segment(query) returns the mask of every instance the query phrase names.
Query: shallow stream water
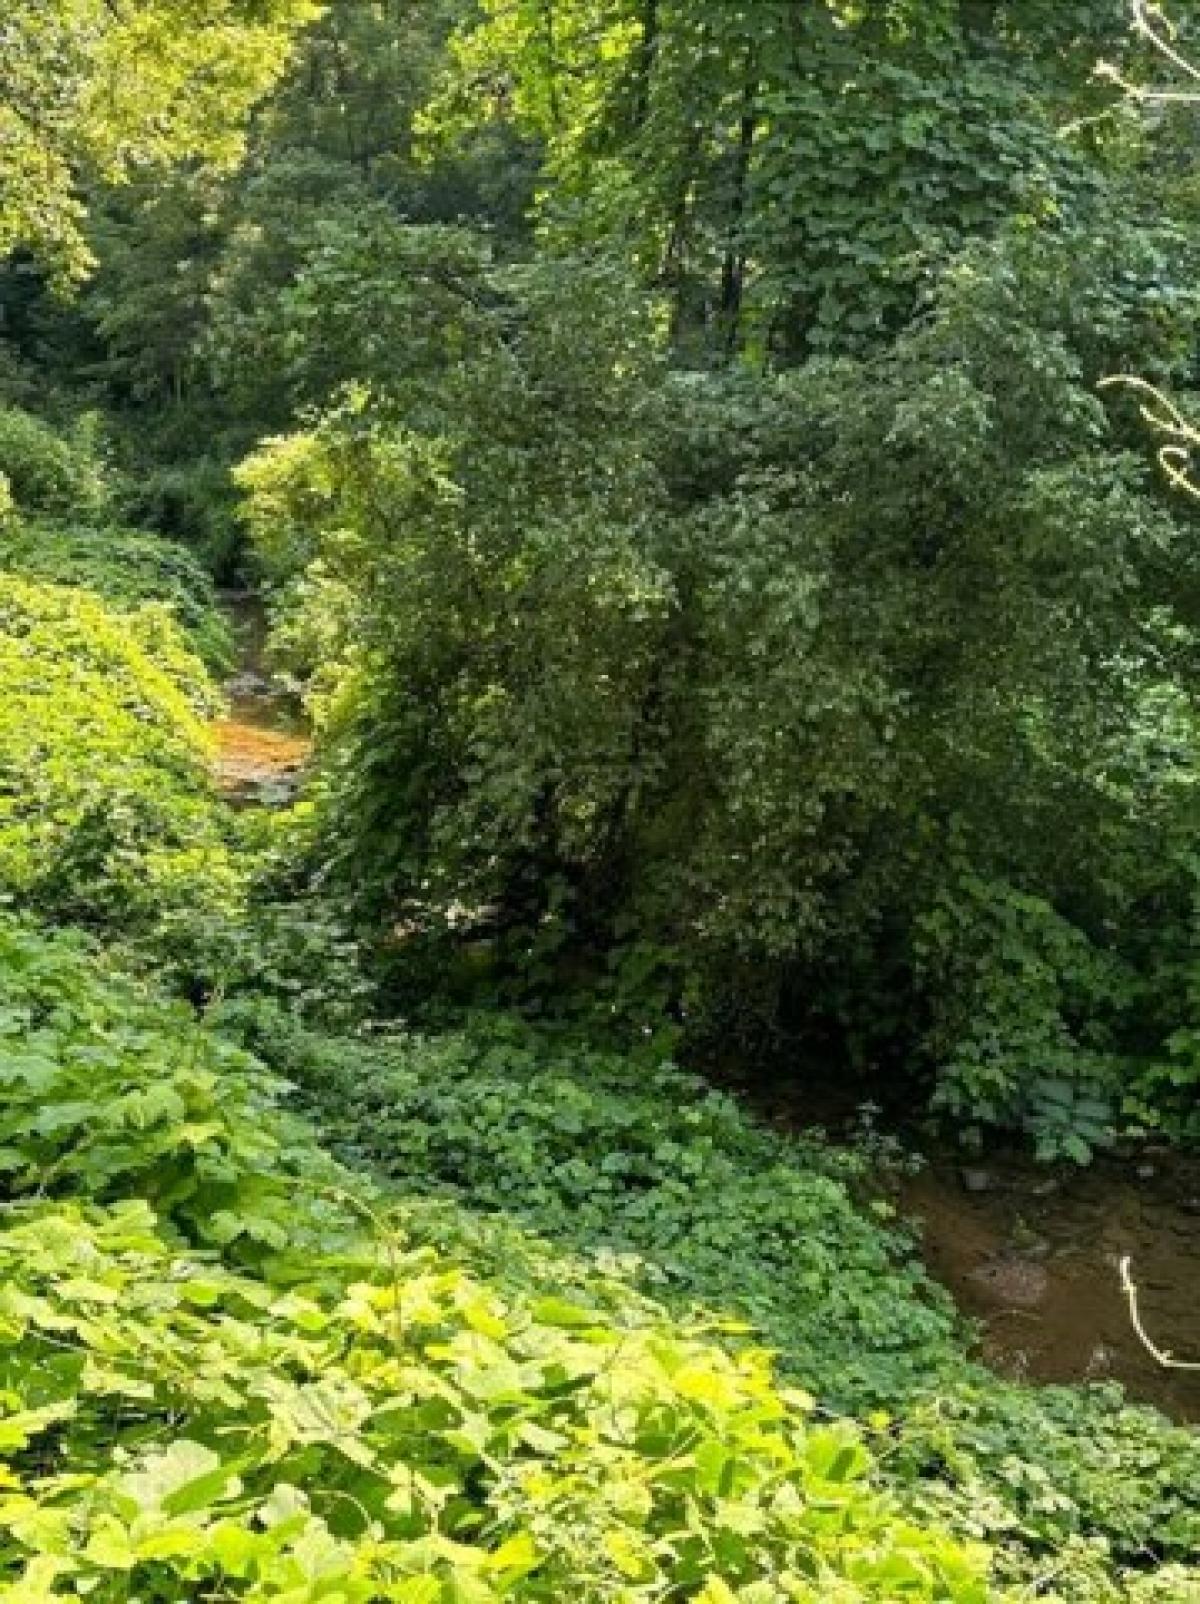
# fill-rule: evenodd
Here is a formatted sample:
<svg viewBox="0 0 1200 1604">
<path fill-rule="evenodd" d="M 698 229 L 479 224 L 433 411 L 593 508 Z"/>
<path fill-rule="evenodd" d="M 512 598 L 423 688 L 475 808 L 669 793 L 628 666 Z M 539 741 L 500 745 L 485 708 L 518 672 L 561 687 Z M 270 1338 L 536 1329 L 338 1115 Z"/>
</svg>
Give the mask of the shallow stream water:
<svg viewBox="0 0 1200 1604">
<path fill-rule="evenodd" d="M 300 785 L 311 748 L 310 735 L 297 699 L 273 678 L 266 665 L 267 619 L 262 600 L 251 592 L 225 592 L 220 598 L 236 634 L 239 668 L 225 687 L 228 711 L 213 726 L 217 746 L 215 771 L 222 790 L 230 800 L 240 805 L 277 804 L 291 800 Z"/>
<path fill-rule="evenodd" d="M 977 1160 L 911 1126 L 899 1107 L 886 1116 L 873 1109 L 869 1129 L 917 1160 L 915 1173 L 881 1160 L 878 1180 L 903 1223 L 915 1231 L 928 1272 L 947 1288 L 978 1331 L 978 1356 L 1000 1373 L 1036 1383 L 1118 1381 L 1131 1398 L 1153 1404 L 1180 1422 L 1200 1424 L 1200 1371 L 1163 1369 L 1137 1338 L 1121 1283 L 1120 1260 L 1129 1257 L 1144 1328 L 1156 1347 L 1184 1361 L 1200 1361 L 1200 1158 L 1187 1158 L 1167 1149 L 1144 1149 L 1126 1157 L 1099 1155 L 1089 1167 L 1041 1165 L 1025 1154 L 996 1152 Z M 863 1132 L 862 1113 L 847 1090 L 744 1074 L 725 1064 L 713 1076 L 783 1130 L 818 1129 L 835 1142 L 856 1140 Z"/>
<path fill-rule="evenodd" d="M 1200 1360 L 1200 1166 L 1158 1153 L 1123 1161 L 1102 1158 L 1086 1169 L 1048 1171 L 1023 1159 L 1010 1158 L 965 1165 L 938 1157 L 898 1186 L 896 1200 L 904 1216 L 920 1225 L 924 1258 L 931 1273 L 951 1290 L 961 1309 L 980 1323 L 981 1357 L 1004 1374 L 1045 1382 L 1117 1379 L 1131 1396 L 1154 1404 L 1178 1420 L 1200 1423 L 1200 1372 L 1163 1369 L 1135 1334 L 1120 1277 L 1120 1261 L 1128 1255 L 1145 1330 L 1155 1345 L 1182 1360 Z"/>
</svg>

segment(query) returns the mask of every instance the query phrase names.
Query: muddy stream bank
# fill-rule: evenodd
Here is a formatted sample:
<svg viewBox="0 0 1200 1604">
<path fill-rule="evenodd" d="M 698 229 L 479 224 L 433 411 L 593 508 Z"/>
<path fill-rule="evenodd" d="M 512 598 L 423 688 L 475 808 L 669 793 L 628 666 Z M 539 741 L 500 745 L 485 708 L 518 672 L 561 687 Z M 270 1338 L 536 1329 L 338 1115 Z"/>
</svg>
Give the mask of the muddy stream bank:
<svg viewBox="0 0 1200 1604">
<path fill-rule="evenodd" d="M 1200 1424 L 1200 1373 L 1163 1369 L 1137 1338 L 1120 1281 L 1120 1260 L 1130 1257 L 1144 1328 L 1157 1346 L 1183 1360 L 1200 1359 L 1200 1166 L 1158 1154 L 1121 1161 L 1102 1157 L 1085 1170 L 1051 1171 L 1014 1157 L 964 1164 L 936 1155 L 920 1173 L 897 1184 L 894 1198 L 903 1216 L 919 1225 L 925 1264 L 980 1327 L 980 1356 L 1003 1374 L 1041 1382 L 1120 1381 L 1134 1398 L 1153 1403 L 1178 1420 Z"/>
<path fill-rule="evenodd" d="M 1130 1258 L 1143 1325 L 1157 1347 L 1184 1361 L 1200 1361 L 1200 1159 L 1154 1147 L 1123 1156 L 1099 1155 L 1089 1167 L 1040 1165 L 1023 1153 L 998 1151 L 973 1159 L 948 1143 L 939 1144 L 895 1119 L 874 1122 L 877 1132 L 898 1132 L 903 1149 L 919 1158 L 916 1173 L 885 1172 L 883 1188 L 903 1223 L 916 1232 L 925 1265 L 977 1327 L 979 1357 L 1004 1376 L 1041 1383 L 1120 1382 L 1133 1399 L 1153 1404 L 1178 1421 L 1200 1425 L 1200 1372 L 1164 1369 L 1144 1347 L 1133 1327 L 1119 1272 L 1122 1258 Z M 787 1129 L 823 1128 L 833 1140 L 852 1139 L 861 1122 L 843 1098 L 809 1101 L 802 1087 L 787 1091 L 744 1083 L 736 1087 L 773 1123 Z"/>
</svg>

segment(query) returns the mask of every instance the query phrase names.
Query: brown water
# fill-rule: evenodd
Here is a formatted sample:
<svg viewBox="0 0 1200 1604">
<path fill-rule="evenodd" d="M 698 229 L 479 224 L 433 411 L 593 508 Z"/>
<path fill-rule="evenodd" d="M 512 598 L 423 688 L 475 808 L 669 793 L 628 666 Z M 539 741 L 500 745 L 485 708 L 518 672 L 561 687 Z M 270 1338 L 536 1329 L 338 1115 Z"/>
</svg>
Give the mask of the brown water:
<svg viewBox="0 0 1200 1604">
<path fill-rule="evenodd" d="M 917 1231 L 923 1262 L 979 1330 L 978 1356 L 1002 1374 L 1044 1384 L 1115 1380 L 1135 1399 L 1154 1404 L 1179 1421 L 1200 1423 L 1200 1372 L 1163 1369 L 1143 1346 L 1133 1329 L 1120 1278 L 1120 1261 L 1129 1256 L 1144 1327 L 1155 1345 L 1180 1360 L 1200 1361 L 1200 1161 L 1156 1149 L 1120 1159 L 1101 1155 L 1089 1168 L 1043 1166 L 1024 1156 L 993 1154 L 978 1161 L 905 1132 L 901 1144 L 921 1154 L 916 1174 L 893 1170 L 883 1183 L 901 1218 Z M 814 1092 L 803 1085 L 748 1077 L 727 1065 L 712 1073 L 783 1129 L 823 1128 L 833 1140 L 849 1140 L 862 1127 L 852 1096 L 837 1088 Z"/>
<path fill-rule="evenodd" d="M 297 699 L 275 681 L 266 664 L 267 620 L 262 601 L 252 593 L 226 592 L 221 599 L 237 634 L 239 670 L 226 686 L 227 714 L 212 725 L 217 742 L 216 773 L 222 790 L 230 800 L 240 805 L 275 805 L 291 800 L 300 786 L 311 750 L 311 739 Z"/>
<path fill-rule="evenodd" d="M 1200 1360 L 1200 1166 L 1158 1155 L 1124 1162 L 1102 1159 L 1086 1170 L 1050 1172 L 1027 1161 L 1009 1158 L 963 1167 L 943 1156 L 897 1186 L 896 1199 L 903 1215 L 920 1225 L 924 1258 L 931 1273 L 951 1290 L 960 1307 L 980 1324 L 982 1358 L 1002 1373 L 1044 1382 L 1117 1379 L 1136 1398 L 1155 1404 L 1177 1419 L 1200 1423 L 1200 1373 L 1163 1369 L 1135 1336 L 1118 1267 L 1124 1255 L 1130 1258 L 1145 1330 L 1157 1346 L 1184 1360 Z"/>
</svg>

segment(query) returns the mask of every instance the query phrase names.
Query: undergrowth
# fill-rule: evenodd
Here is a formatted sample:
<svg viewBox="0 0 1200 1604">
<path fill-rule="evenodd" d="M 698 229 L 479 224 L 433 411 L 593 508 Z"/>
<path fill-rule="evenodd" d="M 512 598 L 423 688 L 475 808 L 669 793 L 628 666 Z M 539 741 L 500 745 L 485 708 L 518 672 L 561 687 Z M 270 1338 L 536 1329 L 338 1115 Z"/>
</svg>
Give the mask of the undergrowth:
<svg viewBox="0 0 1200 1604">
<path fill-rule="evenodd" d="M 311 822 L 306 808 L 236 821 L 211 790 L 204 719 L 215 704 L 210 678 L 168 606 L 132 604 L 140 583 L 110 593 L 0 574 L 0 891 L 25 903 L 27 918 L 0 912 L 0 1604 L 86 1598 L 107 1604 L 243 1599 L 291 1604 L 486 1604 L 501 1599 L 618 1604 L 844 1604 L 1011 1599 L 1182 1604 L 1199 1596 L 1191 1559 L 1200 1543 L 1200 1444 L 1109 1388 L 1030 1390 L 1001 1382 L 965 1358 L 968 1336 L 869 1190 L 872 1157 L 770 1132 L 722 1095 L 649 1053 L 624 1055 L 495 1015 L 434 1036 L 365 1028 L 371 997 L 353 946 L 297 868 Z M 31 918 L 92 932 L 50 934 Z"/>
<path fill-rule="evenodd" d="M 463 1604 L 509 1599 L 773 1601 L 988 1599 L 986 1551 L 916 1522 L 880 1484 L 863 1432 L 848 1422 L 816 1422 L 809 1396 L 778 1384 L 762 1352 L 724 1347 L 702 1323 L 681 1321 L 599 1276 L 594 1302 L 538 1293 L 514 1271 L 476 1276 L 462 1240 L 416 1247 L 406 1232 L 404 1205 L 334 1167 L 303 1129 L 277 1110 L 281 1088 L 251 1060 L 169 1006 L 101 973 L 79 950 L 7 922 L 0 930 L 0 1001 L 3 1011 L 5 1225 L 0 1232 L 0 1335 L 4 1348 L 0 1554 L 7 1600 L 179 1601 L 180 1597 Z"/>
<path fill-rule="evenodd" d="M 216 706 L 210 682 L 165 610 L 149 610 L 128 618 L 111 612 L 92 594 L 0 573 L 0 891 L 55 920 L 130 930 L 155 924 L 164 908 L 212 904 L 227 895 L 237 876 L 211 796 L 207 768 L 209 740 L 203 717 Z"/>
<path fill-rule="evenodd" d="M 148 609 L 165 610 L 179 627 L 188 645 L 213 673 L 227 671 L 233 664 L 232 629 L 219 609 L 212 579 L 196 558 L 177 543 L 142 531 L 120 527 L 23 523 L 0 532 L 0 568 L 39 582 L 67 586 L 92 593 L 118 614 L 140 616 Z M 144 615 L 138 627 L 147 628 Z"/>
<path fill-rule="evenodd" d="M 743 1319 L 772 1348 L 784 1373 L 814 1392 L 823 1407 L 873 1419 L 884 1440 L 888 1476 L 953 1530 L 993 1542 L 1009 1575 L 1024 1582 L 1045 1574 L 1052 1556 L 1059 1596 L 1090 1600 L 1122 1596 L 1148 1568 L 1190 1562 L 1200 1547 L 1200 1439 L 1108 1386 L 1033 1388 L 1005 1382 L 966 1357 L 970 1340 L 943 1293 L 927 1279 L 884 1202 L 870 1202 L 871 1160 L 864 1154 L 774 1132 L 753 1121 L 735 1100 L 668 1064 L 633 1059 L 503 1017 L 481 1019 L 456 1034 L 353 1040 L 320 1036 L 270 1009 L 226 1009 L 226 1023 L 300 1082 L 305 1106 L 345 1158 L 403 1186 L 511 1221 L 622 1275 L 684 1319 L 715 1310 Z"/>
</svg>

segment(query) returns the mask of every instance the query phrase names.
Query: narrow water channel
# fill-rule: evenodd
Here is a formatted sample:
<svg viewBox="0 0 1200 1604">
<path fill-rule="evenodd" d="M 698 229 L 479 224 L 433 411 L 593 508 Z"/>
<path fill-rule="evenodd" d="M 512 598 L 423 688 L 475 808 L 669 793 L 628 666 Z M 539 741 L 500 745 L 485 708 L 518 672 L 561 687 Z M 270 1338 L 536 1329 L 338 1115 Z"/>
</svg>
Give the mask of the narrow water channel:
<svg viewBox="0 0 1200 1604">
<path fill-rule="evenodd" d="M 993 1153 L 976 1161 L 947 1144 L 939 1146 L 908 1126 L 896 1108 L 875 1130 L 896 1132 L 904 1150 L 920 1155 L 917 1173 L 884 1173 L 884 1187 L 902 1222 L 916 1233 L 927 1270 L 947 1289 L 978 1332 L 978 1356 L 1003 1375 L 1040 1383 L 1119 1382 L 1131 1398 L 1154 1405 L 1180 1422 L 1200 1424 L 1200 1372 L 1162 1368 L 1138 1339 L 1121 1286 L 1120 1262 L 1129 1257 L 1145 1328 L 1157 1347 L 1184 1361 L 1200 1361 L 1200 1157 L 1149 1149 L 1122 1158 L 1100 1155 L 1089 1167 L 1040 1165 L 1022 1153 Z M 861 1127 L 860 1113 L 845 1090 L 742 1074 L 727 1064 L 715 1077 L 756 1107 L 762 1116 L 783 1130 L 822 1129 L 832 1141 L 852 1141 Z"/>
<path fill-rule="evenodd" d="M 223 592 L 221 600 L 236 635 L 238 669 L 225 687 L 227 714 L 214 723 L 217 780 L 224 794 L 237 805 L 277 805 L 293 798 L 299 786 L 312 748 L 309 731 L 298 701 L 270 673 L 266 659 L 268 624 L 263 600 L 252 592 Z"/>
</svg>

